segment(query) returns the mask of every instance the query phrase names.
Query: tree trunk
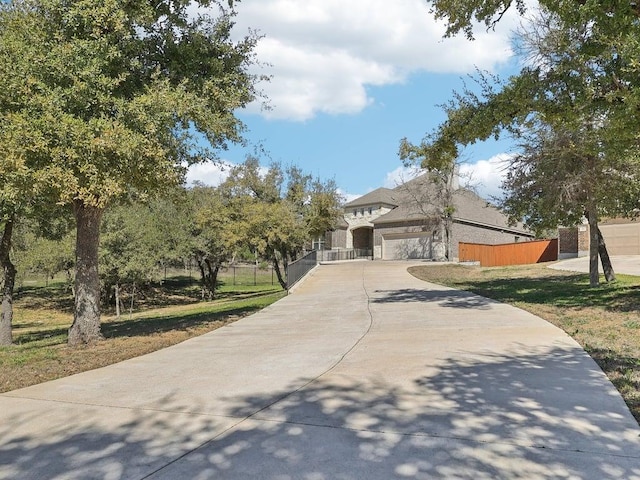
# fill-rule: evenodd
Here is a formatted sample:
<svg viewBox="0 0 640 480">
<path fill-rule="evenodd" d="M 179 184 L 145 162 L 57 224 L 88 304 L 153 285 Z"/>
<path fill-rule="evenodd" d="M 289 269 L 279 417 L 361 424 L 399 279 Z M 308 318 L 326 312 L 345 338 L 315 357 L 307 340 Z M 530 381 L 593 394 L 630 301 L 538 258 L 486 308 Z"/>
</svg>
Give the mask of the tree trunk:
<svg viewBox="0 0 640 480">
<path fill-rule="evenodd" d="M 16 269 L 11 261 L 10 256 L 14 220 L 11 217 L 5 224 L 4 230 L 0 244 L 0 263 L 4 272 L 4 281 L 2 303 L 0 315 L 0 345 L 12 345 L 13 296 L 16 273 Z"/>
<path fill-rule="evenodd" d="M 616 280 L 616 276 L 608 253 L 605 241 L 599 228 L 597 229 L 598 239 L 598 248 L 600 260 L 602 264 L 604 274 L 607 282 L 612 282 Z"/>
<path fill-rule="evenodd" d="M 116 282 L 114 286 L 115 306 L 116 314 L 116 318 L 120 318 L 121 313 L 120 304 L 120 286 L 118 282 Z"/>
<path fill-rule="evenodd" d="M 131 319 L 134 305 L 136 289 L 136 284 L 137 283 L 133 282 L 132 287 L 131 299 L 130 303 L 129 314 L 129 319 Z"/>
<path fill-rule="evenodd" d="M 74 203 L 74 212 L 76 220 L 77 235 L 76 242 L 76 268 L 74 318 L 73 323 L 69 330 L 68 339 L 68 344 L 72 346 L 96 342 L 103 338 L 100 329 L 100 287 L 98 271 L 98 255 L 100 224 L 103 208 L 87 205 L 77 199 Z"/>
<path fill-rule="evenodd" d="M 590 245 L 589 250 L 589 270 L 590 286 L 595 287 L 599 285 L 599 266 L 598 233 L 597 215 L 594 207 L 590 207 L 587 212 L 587 218 L 589 226 Z"/>
<path fill-rule="evenodd" d="M 207 279 L 206 284 L 208 291 L 208 299 L 212 301 L 215 297 L 215 290 L 217 281 L 217 277 L 219 270 L 220 266 L 217 262 L 213 267 L 210 260 L 206 258 L 206 264 L 208 273 L 207 274 Z"/>
<path fill-rule="evenodd" d="M 204 259 L 201 257 L 197 257 L 196 259 L 198 267 L 200 271 L 201 277 L 201 300 L 205 301 L 206 291 L 207 291 L 206 284 L 206 274 L 204 268 Z"/>
<path fill-rule="evenodd" d="M 211 301 L 214 297 L 215 286 L 215 282 L 213 268 L 209 259 L 205 259 L 205 264 L 207 268 L 206 272 L 205 281 L 205 285 L 207 292 L 207 300 Z"/>
<path fill-rule="evenodd" d="M 286 290 L 287 288 L 287 283 L 280 269 L 280 266 L 277 258 L 274 254 L 273 261 L 273 266 L 277 276 L 278 281 L 282 288 Z"/>
</svg>

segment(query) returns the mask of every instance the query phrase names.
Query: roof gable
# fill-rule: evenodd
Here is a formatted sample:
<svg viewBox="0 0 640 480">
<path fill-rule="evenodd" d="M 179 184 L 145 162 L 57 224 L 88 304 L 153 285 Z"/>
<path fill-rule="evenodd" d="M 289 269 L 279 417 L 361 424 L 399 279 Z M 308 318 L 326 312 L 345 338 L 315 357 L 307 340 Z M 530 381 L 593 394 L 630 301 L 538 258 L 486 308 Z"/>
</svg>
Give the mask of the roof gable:
<svg viewBox="0 0 640 480">
<path fill-rule="evenodd" d="M 364 206 L 385 204 L 391 206 L 397 206 L 398 204 L 397 193 L 390 189 L 381 187 L 345 204 L 344 207 L 345 209 Z"/>
</svg>

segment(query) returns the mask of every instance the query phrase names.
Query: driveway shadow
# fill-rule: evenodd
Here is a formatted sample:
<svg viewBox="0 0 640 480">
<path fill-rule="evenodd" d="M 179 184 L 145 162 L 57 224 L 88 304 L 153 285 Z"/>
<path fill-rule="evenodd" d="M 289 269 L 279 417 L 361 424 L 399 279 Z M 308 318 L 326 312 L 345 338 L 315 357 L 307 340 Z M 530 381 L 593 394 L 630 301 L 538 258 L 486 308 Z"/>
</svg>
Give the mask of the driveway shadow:
<svg viewBox="0 0 640 480">
<path fill-rule="evenodd" d="M 427 290 L 410 288 L 408 289 L 386 290 L 375 290 L 372 302 L 377 304 L 394 303 L 421 302 L 436 302 L 441 306 L 450 308 L 471 309 L 488 309 L 491 304 L 498 303 L 494 301 L 465 291 L 449 289 L 431 289 Z"/>
<path fill-rule="evenodd" d="M 25 426 L 36 424 L 42 412 L 19 413 L 0 426 L 0 478 L 10 478 L 209 479 L 407 479 L 455 478 L 468 479 L 510 478 L 555 479 L 560 478 L 625 479 L 640 478 L 639 430 L 595 364 L 579 350 L 555 349 L 548 351 L 531 351 L 527 354 L 467 356 L 462 351 L 436 368 L 425 365 L 425 374 L 404 383 L 389 384 L 377 379 L 327 375 L 301 388 L 303 378 L 284 391 L 233 398 L 235 406 L 223 418 L 209 415 L 197 405 L 190 405 L 177 393 L 163 401 L 162 411 L 150 409 L 135 411 L 134 417 L 117 428 L 105 429 L 103 421 L 83 419 L 37 434 Z M 239 424 L 234 428 L 224 427 L 224 420 Z M 53 403 L 46 414 L 55 415 L 57 406 Z"/>
</svg>

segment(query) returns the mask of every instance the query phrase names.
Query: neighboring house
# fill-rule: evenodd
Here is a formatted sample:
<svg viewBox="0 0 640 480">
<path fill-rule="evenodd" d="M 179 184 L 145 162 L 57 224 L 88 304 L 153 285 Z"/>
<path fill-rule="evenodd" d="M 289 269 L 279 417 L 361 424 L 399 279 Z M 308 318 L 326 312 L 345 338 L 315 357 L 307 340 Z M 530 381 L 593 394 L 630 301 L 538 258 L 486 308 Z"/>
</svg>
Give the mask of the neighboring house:
<svg viewBox="0 0 640 480">
<path fill-rule="evenodd" d="M 324 249 L 355 249 L 363 256 L 368 256 L 374 259 L 444 259 L 446 248 L 445 211 L 450 212 L 450 248 L 452 261 L 458 257 L 458 242 L 497 244 L 516 242 L 534 237 L 520 225 L 510 226 L 506 216 L 472 191 L 454 185 L 449 189 L 452 208 L 445 208 L 449 202 L 443 199 L 442 190 L 425 174 L 393 189 L 379 188 L 344 205 L 344 217 L 336 228 L 325 236 Z"/>
<path fill-rule="evenodd" d="M 609 255 L 640 255 L 640 222 L 628 219 L 605 219 L 599 222 L 599 228 L 605 241 Z M 559 259 L 584 256 L 588 256 L 590 243 L 589 226 L 585 220 L 584 224 L 574 227 L 562 227 L 558 229 L 559 245 Z"/>
</svg>

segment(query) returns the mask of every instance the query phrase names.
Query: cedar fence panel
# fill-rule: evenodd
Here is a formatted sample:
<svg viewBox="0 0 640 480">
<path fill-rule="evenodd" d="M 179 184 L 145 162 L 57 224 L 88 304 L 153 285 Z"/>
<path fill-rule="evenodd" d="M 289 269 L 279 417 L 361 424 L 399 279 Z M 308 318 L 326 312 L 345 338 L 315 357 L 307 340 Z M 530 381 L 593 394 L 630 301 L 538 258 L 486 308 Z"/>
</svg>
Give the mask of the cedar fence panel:
<svg viewBox="0 0 640 480">
<path fill-rule="evenodd" d="M 491 245 L 459 242 L 459 262 L 480 262 L 480 265 L 484 267 L 513 265 L 532 264 L 557 260 L 558 256 L 558 239 L 553 239 L 549 240 L 539 240 L 497 245 Z"/>
</svg>

